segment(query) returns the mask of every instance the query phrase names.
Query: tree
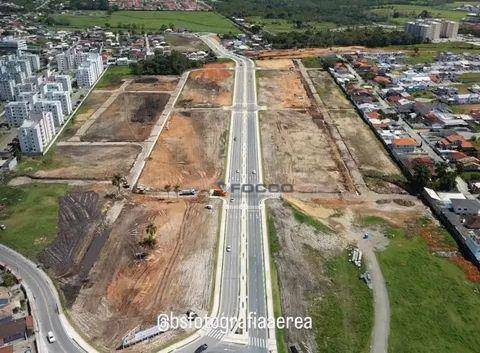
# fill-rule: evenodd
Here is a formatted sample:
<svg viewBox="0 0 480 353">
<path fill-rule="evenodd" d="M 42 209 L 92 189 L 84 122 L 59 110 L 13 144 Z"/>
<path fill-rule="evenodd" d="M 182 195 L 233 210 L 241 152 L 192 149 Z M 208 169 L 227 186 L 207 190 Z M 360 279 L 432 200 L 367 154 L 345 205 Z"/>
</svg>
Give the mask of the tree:
<svg viewBox="0 0 480 353">
<path fill-rule="evenodd" d="M 174 190 L 176 194 L 176 195 L 178 199 L 180 188 L 180 184 L 179 186 L 178 184 L 174 186 Z"/>
<path fill-rule="evenodd" d="M 456 183 L 455 180 L 457 176 L 457 173 L 455 169 L 450 167 L 447 163 L 438 163 L 435 168 L 436 178 L 436 185 L 440 190 L 449 191 L 455 188 Z"/>
<path fill-rule="evenodd" d="M 145 238 L 141 241 L 141 245 L 144 245 L 150 248 L 152 248 L 155 246 L 156 242 L 156 236 L 157 228 L 153 223 L 149 223 L 146 228 L 147 237 Z"/>
<path fill-rule="evenodd" d="M 115 174 L 112 178 L 111 183 L 112 181 L 112 185 L 117 187 L 117 191 L 119 195 L 121 188 L 126 182 L 126 178 L 120 174 Z"/>
<path fill-rule="evenodd" d="M 168 195 L 169 198 L 169 194 L 172 188 L 171 185 L 167 184 L 166 184 L 164 188 Z"/>
<path fill-rule="evenodd" d="M 432 175 L 430 169 L 429 171 L 428 167 L 422 164 L 416 164 L 413 169 L 412 183 L 414 188 L 415 189 L 419 191 L 419 190 L 423 189 L 423 187 L 427 186 L 431 180 Z"/>
<path fill-rule="evenodd" d="M 19 140 L 17 139 L 19 138 L 15 138 L 7 145 L 10 153 L 15 157 L 16 157 L 17 161 L 20 161 L 22 157 L 21 149 Z"/>
</svg>

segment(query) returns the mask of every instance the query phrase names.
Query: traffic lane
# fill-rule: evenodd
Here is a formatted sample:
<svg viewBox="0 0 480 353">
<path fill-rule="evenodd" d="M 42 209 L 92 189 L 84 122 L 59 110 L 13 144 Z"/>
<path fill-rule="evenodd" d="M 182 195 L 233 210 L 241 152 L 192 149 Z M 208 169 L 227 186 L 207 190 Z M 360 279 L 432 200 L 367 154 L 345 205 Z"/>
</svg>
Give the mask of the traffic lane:
<svg viewBox="0 0 480 353">
<path fill-rule="evenodd" d="M 255 314 L 256 317 L 267 317 L 266 302 L 266 296 L 264 270 L 264 263 L 262 237 L 263 226 L 262 223 L 262 215 L 259 208 L 249 211 L 249 219 L 248 226 L 250 234 L 249 255 L 249 267 L 250 271 L 249 276 L 250 297 L 249 306 L 249 311 Z M 259 348 L 266 347 L 267 336 L 268 336 L 266 329 L 263 329 L 254 327 L 250 330 L 249 335 L 250 337 L 257 338 L 255 341 L 261 344 Z"/>
</svg>

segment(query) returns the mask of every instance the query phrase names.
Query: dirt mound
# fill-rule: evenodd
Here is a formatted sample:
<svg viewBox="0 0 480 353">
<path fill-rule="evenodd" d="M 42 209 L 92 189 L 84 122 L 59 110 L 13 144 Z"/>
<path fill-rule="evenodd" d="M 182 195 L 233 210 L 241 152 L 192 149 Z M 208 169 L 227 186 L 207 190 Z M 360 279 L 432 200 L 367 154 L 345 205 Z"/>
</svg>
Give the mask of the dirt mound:
<svg viewBox="0 0 480 353">
<path fill-rule="evenodd" d="M 178 105 L 182 107 L 214 107 L 227 106 L 232 103 L 233 79 L 233 71 L 226 69 L 215 69 L 210 69 L 196 70 L 190 73 L 189 77 L 179 100 Z"/>
<path fill-rule="evenodd" d="M 102 221 L 102 202 L 98 193 L 91 191 L 74 191 L 61 198 L 59 202 L 60 206 L 58 226 L 59 231 L 56 240 L 41 255 L 41 260 L 47 267 L 51 269 L 62 284 L 62 288 L 68 303 L 72 303 L 82 284 L 85 280 L 89 271 L 94 264 L 109 233 L 101 227 Z"/>
<path fill-rule="evenodd" d="M 159 111 L 162 111 L 165 103 L 153 97 L 147 97 L 133 114 L 130 120 L 131 122 L 140 123 L 150 123 L 154 121 Z"/>
<path fill-rule="evenodd" d="M 137 83 L 150 84 L 158 82 L 158 79 L 156 77 L 152 76 L 144 76 L 146 77 L 141 77 L 134 80 L 134 83 Z"/>
<path fill-rule="evenodd" d="M 103 112 L 86 132 L 81 141 L 117 141 L 122 142 L 126 141 L 133 142 L 139 142 L 143 141 L 148 137 L 155 122 L 160 117 L 163 110 L 171 95 L 164 93 L 157 93 L 125 92 L 120 94 L 110 106 Z"/>
</svg>

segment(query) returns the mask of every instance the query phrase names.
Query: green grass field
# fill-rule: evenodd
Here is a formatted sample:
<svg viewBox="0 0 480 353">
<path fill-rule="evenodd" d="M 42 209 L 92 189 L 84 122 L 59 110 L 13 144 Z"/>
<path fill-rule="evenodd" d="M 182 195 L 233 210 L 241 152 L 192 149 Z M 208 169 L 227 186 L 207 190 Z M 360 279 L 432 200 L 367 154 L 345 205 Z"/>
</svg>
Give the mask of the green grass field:
<svg viewBox="0 0 480 353">
<path fill-rule="evenodd" d="M 147 31 L 154 32 L 158 32 L 163 24 L 168 27 L 172 25 L 176 28 L 184 28 L 193 32 L 209 32 L 223 34 L 231 32 L 236 33 L 240 32 L 230 20 L 214 12 L 197 12 L 167 11 L 117 11 L 109 15 L 104 11 L 83 11 L 78 14 L 57 15 L 53 18 L 59 23 L 61 27 L 71 27 L 80 29 L 95 26 L 101 26 L 105 27 L 107 23 L 112 28 L 118 28 L 131 25 L 136 25 L 139 30 L 144 28 Z"/>
<path fill-rule="evenodd" d="M 464 73 L 459 76 L 459 81 L 465 84 L 479 84 L 480 82 L 480 72 L 472 72 L 468 73 Z"/>
<path fill-rule="evenodd" d="M 52 242 L 56 236 L 59 206 L 58 199 L 68 191 L 69 187 L 63 184 L 32 184 L 27 186 L 17 187 L 12 187 L 0 186 L 0 203 L 5 204 L 6 208 L 0 212 L 0 223 L 5 224 L 7 229 L 3 231 L 0 230 L 0 242 L 18 251 L 31 259 L 35 260 L 42 250 Z"/>
<path fill-rule="evenodd" d="M 96 84 L 95 89 L 105 89 L 120 86 L 123 78 L 124 79 L 132 76 L 132 72 L 130 66 L 110 66 L 106 72 L 105 72 L 100 81 Z"/>
<path fill-rule="evenodd" d="M 451 3 L 446 5 L 434 6 L 410 5 L 399 4 L 391 5 L 372 10 L 373 13 L 388 17 L 388 23 L 398 25 L 404 25 L 405 23 L 414 19 L 423 11 L 427 11 L 431 14 L 433 18 L 439 18 L 458 21 L 467 16 L 467 12 L 463 11 L 454 11 L 455 7 L 457 7 L 459 3 Z M 393 17 L 394 12 L 397 12 L 398 17 Z"/>
<path fill-rule="evenodd" d="M 480 338 L 478 334 L 478 318 L 480 314 L 480 285 L 467 281 L 465 275 L 459 267 L 447 259 L 434 256 L 422 237 L 405 229 L 394 228 L 395 237 L 391 239 L 388 248 L 377 254 L 388 286 L 391 308 L 391 328 L 389 340 L 389 352 L 394 353 L 444 352 L 469 353 L 479 352 Z M 435 236 L 442 244 L 451 247 L 454 243 L 450 235 L 444 229 L 434 226 Z M 423 227 L 431 223 L 427 220 L 418 220 Z"/>
<path fill-rule="evenodd" d="M 359 277 L 360 272 L 353 264 L 347 261 L 347 256 L 346 252 L 327 262 L 326 268 L 328 276 L 331 280 L 331 285 L 322 297 L 314 299 L 309 313 L 312 318 L 319 352 L 335 353 L 339 352 L 366 353 L 370 351 L 369 347 L 371 332 L 373 325 L 373 300 L 371 291 Z M 321 258 L 321 254 L 311 249 L 313 258 Z"/>
</svg>

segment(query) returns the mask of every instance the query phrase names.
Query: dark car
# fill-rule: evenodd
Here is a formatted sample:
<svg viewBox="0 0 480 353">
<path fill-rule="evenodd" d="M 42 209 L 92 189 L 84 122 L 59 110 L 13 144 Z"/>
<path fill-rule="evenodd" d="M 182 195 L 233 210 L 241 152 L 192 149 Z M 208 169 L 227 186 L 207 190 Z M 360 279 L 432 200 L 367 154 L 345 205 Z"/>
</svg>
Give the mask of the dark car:
<svg viewBox="0 0 480 353">
<path fill-rule="evenodd" d="M 207 350 L 208 347 L 207 344 L 202 344 L 204 345 L 199 346 L 195 351 L 194 353 L 200 353 L 206 350 Z"/>
</svg>

